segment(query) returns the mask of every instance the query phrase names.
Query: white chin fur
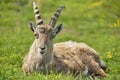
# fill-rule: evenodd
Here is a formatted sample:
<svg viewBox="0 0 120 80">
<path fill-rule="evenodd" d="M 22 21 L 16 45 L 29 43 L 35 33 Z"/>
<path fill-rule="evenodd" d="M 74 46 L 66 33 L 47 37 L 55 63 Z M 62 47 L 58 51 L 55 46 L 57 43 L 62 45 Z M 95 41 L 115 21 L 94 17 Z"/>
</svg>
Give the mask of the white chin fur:
<svg viewBox="0 0 120 80">
<path fill-rule="evenodd" d="M 88 74 L 88 68 L 86 67 L 84 71 L 82 73 L 83 76 L 87 76 Z"/>
<path fill-rule="evenodd" d="M 102 67 L 106 67 L 106 66 L 105 62 L 101 60 L 100 65 Z"/>
</svg>

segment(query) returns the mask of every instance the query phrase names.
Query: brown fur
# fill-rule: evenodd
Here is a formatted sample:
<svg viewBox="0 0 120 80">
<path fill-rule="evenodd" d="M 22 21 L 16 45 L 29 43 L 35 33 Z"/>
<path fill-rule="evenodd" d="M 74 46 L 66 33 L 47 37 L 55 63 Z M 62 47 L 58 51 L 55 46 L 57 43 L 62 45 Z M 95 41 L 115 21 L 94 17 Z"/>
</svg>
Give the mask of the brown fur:
<svg viewBox="0 0 120 80">
<path fill-rule="evenodd" d="M 101 69 L 99 63 L 100 59 L 98 55 L 95 50 L 91 48 L 84 43 L 78 43 L 70 41 L 68 42 L 64 42 L 55 44 L 54 47 L 54 52 L 56 56 L 58 56 L 59 59 L 59 55 L 60 56 L 65 58 L 63 60 L 67 58 L 69 56 L 70 56 L 72 57 L 68 59 L 68 61 L 66 61 L 70 64 L 75 61 L 76 61 L 76 64 L 78 63 L 77 62 L 82 61 L 83 64 L 87 66 L 90 74 L 94 73 L 95 75 L 99 76 L 104 77 L 106 76 L 105 72 Z M 73 59 L 71 62 L 69 59 Z M 72 65 L 72 66 L 76 66 L 76 65 Z M 76 58 L 74 59 L 72 58 Z"/>
<path fill-rule="evenodd" d="M 90 76 L 94 74 L 95 77 L 96 75 L 99 79 L 100 78 L 106 77 L 106 75 L 102 68 L 101 67 L 102 65 L 101 60 L 99 56 L 96 51 L 84 43 L 78 43 L 70 41 L 66 42 L 57 43 L 53 45 L 53 40 L 56 35 L 60 32 L 62 24 L 61 26 L 61 24 L 55 28 L 54 27 L 55 24 L 57 20 L 59 15 L 62 10 L 64 6 L 63 5 L 57 9 L 57 10 L 54 15 L 54 18 L 51 19 L 49 25 L 44 25 L 39 13 L 37 6 L 35 2 L 33 2 L 33 6 L 37 27 L 35 28 L 31 22 L 30 24 L 30 28 L 33 32 L 35 37 L 35 39 L 28 53 L 25 57 L 23 61 L 23 63 L 22 68 L 26 75 L 28 75 L 33 72 L 36 71 L 40 71 L 44 73 L 50 73 L 51 69 L 52 70 L 57 73 L 60 72 L 67 73 L 69 72 L 73 74 L 74 75 L 80 74 L 84 76 Z M 39 17 L 36 16 L 39 15 Z M 36 21 L 41 21 L 39 22 Z M 57 18 L 55 18 L 56 16 Z"/>
</svg>

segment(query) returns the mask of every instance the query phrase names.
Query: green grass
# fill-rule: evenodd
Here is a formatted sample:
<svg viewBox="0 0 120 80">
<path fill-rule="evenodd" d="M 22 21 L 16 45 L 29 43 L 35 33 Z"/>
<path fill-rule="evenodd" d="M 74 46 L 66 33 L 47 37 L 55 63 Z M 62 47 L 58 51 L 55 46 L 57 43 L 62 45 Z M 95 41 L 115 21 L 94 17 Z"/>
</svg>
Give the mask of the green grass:
<svg viewBox="0 0 120 80">
<path fill-rule="evenodd" d="M 101 58 L 105 61 L 109 68 L 109 71 L 106 72 L 108 76 L 103 80 L 119 80 L 120 78 L 120 65 L 119 67 L 120 61 L 120 31 L 120 8 L 119 1 L 117 0 L 65 0 L 36 0 L 39 6 L 39 9 L 41 13 L 43 20 L 44 18 L 45 23 L 48 23 L 51 17 L 58 6 L 64 3 L 66 7 L 63 11 L 59 19 L 57 24 L 62 23 L 64 24 L 63 29 L 61 33 L 55 38 L 54 42 L 59 42 L 71 40 L 79 42 L 84 42 L 91 46 L 92 47 L 100 54 Z M 28 51 L 30 46 L 32 43 L 34 39 L 34 37 L 32 33 L 28 28 L 28 22 L 32 20 L 35 24 L 34 17 L 32 7 L 32 1 L 34 0 L 0 0 L 0 80 L 52 80 L 77 80 L 82 78 L 78 76 L 78 77 L 75 78 L 69 74 L 64 75 L 60 74 L 56 74 L 46 75 L 35 73 L 31 75 L 28 77 L 26 77 L 21 69 L 22 63 L 22 61 L 25 55 Z"/>
</svg>

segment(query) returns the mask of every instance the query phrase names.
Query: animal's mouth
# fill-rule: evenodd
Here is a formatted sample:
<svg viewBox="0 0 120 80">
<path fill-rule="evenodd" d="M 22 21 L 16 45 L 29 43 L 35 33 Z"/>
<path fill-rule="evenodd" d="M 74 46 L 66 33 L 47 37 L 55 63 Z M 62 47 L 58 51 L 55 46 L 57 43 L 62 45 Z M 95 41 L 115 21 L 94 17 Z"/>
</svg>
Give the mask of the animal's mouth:
<svg viewBox="0 0 120 80">
<path fill-rule="evenodd" d="M 45 54 L 45 51 L 40 51 L 40 54 Z"/>
</svg>

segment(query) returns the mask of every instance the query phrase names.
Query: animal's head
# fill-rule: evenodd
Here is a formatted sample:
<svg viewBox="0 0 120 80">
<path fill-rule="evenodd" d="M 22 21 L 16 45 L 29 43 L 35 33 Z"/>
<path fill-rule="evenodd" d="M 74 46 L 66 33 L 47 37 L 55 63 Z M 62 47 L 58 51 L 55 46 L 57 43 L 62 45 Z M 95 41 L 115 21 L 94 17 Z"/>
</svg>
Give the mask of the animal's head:
<svg viewBox="0 0 120 80">
<path fill-rule="evenodd" d="M 61 12 L 64 7 L 64 5 L 60 6 L 56 11 L 54 14 L 54 15 L 51 19 L 49 23 L 50 24 L 45 25 L 47 24 L 44 24 L 42 19 L 41 18 L 41 14 L 40 16 L 38 8 L 35 2 L 33 2 L 33 8 L 35 16 L 36 23 L 36 27 L 34 27 L 34 26 L 30 21 L 29 26 L 30 28 L 34 34 L 35 38 L 38 43 L 39 46 L 38 47 L 39 52 L 42 54 L 46 53 L 46 50 L 47 52 L 49 48 L 53 46 L 53 43 L 52 42 L 54 37 L 60 32 L 62 28 L 62 24 L 60 24 L 56 27 L 54 27 Z"/>
</svg>

